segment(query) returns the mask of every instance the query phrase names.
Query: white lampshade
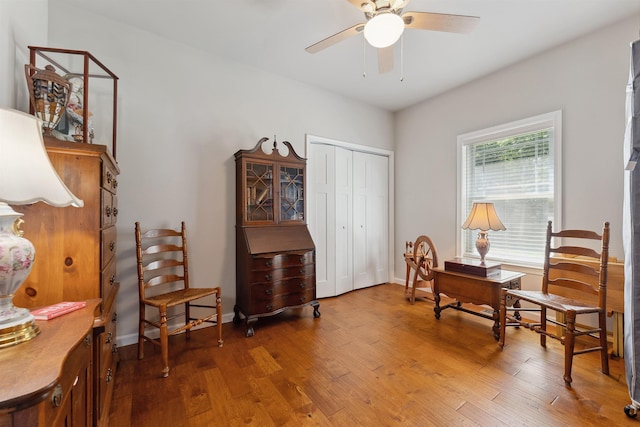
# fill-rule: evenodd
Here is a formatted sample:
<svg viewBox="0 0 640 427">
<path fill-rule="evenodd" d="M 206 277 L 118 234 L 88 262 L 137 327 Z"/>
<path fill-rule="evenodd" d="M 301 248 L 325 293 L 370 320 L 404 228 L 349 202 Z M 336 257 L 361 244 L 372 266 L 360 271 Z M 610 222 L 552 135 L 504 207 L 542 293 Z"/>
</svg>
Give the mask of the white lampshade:
<svg viewBox="0 0 640 427">
<path fill-rule="evenodd" d="M 53 167 L 47 153 L 44 145 L 40 123 L 36 117 L 16 110 L 0 108 L 0 153 L 2 153 L 0 160 L 0 202 L 16 205 L 30 204 L 39 201 L 43 201 L 53 206 L 60 207 L 68 206 L 83 207 L 83 202 L 70 191 L 62 181 Z"/>
<path fill-rule="evenodd" d="M 399 39 L 403 32 L 405 24 L 402 18 L 398 15 L 391 12 L 379 14 L 370 19 L 365 25 L 364 32 L 364 36 L 368 42 L 368 43 L 377 48 L 384 48 L 392 45 Z"/>
<path fill-rule="evenodd" d="M 481 263 L 485 263 L 485 257 L 489 250 L 490 244 L 487 231 L 490 230 L 496 231 L 501 230 L 506 230 L 506 228 L 498 217 L 493 203 L 479 202 L 474 202 L 468 217 L 462 226 L 463 229 L 470 229 L 472 230 L 479 229 L 478 236 L 476 243 L 476 248 L 480 256 Z"/>
<path fill-rule="evenodd" d="M 474 202 L 472 209 L 468 217 L 462 226 L 463 229 L 473 229 L 471 230 L 479 229 L 484 231 L 491 230 L 495 231 L 502 230 L 506 230 L 506 228 L 498 217 L 493 203 L 486 203 Z"/>
<path fill-rule="evenodd" d="M 57 207 L 72 206 L 79 207 L 83 206 L 83 201 L 76 197 L 64 184 L 53 167 L 44 145 L 41 125 L 36 117 L 16 110 L 0 108 L 0 296 L 0 349 L 28 341 L 38 335 L 39 329 L 28 309 L 15 307 L 12 302 L 14 294 L 28 276 L 35 260 L 35 248 L 29 240 L 23 237 L 20 228 L 22 214 L 14 211 L 9 204 L 18 205 L 30 204 L 41 201 Z"/>
</svg>

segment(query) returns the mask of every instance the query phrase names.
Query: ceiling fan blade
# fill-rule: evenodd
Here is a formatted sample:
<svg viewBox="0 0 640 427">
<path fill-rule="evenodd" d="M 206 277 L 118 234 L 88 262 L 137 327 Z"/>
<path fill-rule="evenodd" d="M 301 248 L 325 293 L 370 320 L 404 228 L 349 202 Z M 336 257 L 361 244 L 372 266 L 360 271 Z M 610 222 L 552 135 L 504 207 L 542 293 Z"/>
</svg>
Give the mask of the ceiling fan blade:
<svg viewBox="0 0 640 427">
<path fill-rule="evenodd" d="M 472 31 L 479 23 L 479 17 L 473 16 L 446 14 L 423 12 L 416 12 L 412 11 L 401 15 L 405 22 L 406 28 L 439 31 L 461 33 L 467 33 Z"/>
<path fill-rule="evenodd" d="M 370 4 L 374 11 L 375 9 L 375 4 L 370 0 L 346 0 L 350 3 L 360 11 L 364 11 L 363 6 L 363 5 L 367 5 Z"/>
<path fill-rule="evenodd" d="M 377 49 L 378 53 L 378 59 L 379 73 L 382 74 L 389 72 L 393 69 L 393 45 L 391 46 Z"/>
<path fill-rule="evenodd" d="M 358 24 L 351 27 L 333 35 L 322 40 L 304 49 L 309 53 L 314 54 L 335 44 L 350 37 L 362 32 L 364 28 L 364 24 Z"/>
<path fill-rule="evenodd" d="M 409 2 L 409 0 L 393 0 L 390 2 L 390 6 L 393 10 L 397 10 L 405 7 Z"/>
</svg>

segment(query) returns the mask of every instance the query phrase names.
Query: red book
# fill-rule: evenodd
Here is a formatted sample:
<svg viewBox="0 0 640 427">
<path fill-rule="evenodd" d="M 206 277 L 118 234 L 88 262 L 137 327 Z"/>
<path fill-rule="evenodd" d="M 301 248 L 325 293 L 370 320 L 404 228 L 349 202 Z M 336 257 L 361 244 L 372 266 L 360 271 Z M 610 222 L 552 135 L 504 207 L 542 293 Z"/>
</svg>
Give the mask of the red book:
<svg viewBox="0 0 640 427">
<path fill-rule="evenodd" d="M 85 301 L 78 301 L 76 302 L 62 302 L 58 303 L 48 306 L 37 309 L 31 311 L 31 314 L 38 320 L 49 320 L 70 312 L 83 308 L 87 305 Z"/>
</svg>

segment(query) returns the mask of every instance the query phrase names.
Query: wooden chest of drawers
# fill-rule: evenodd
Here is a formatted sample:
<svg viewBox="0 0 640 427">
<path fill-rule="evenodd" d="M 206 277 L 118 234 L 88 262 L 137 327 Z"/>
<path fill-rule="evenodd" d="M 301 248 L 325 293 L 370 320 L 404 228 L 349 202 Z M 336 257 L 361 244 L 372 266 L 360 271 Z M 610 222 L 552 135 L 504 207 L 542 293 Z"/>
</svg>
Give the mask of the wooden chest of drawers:
<svg viewBox="0 0 640 427">
<path fill-rule="evenodd" d="M 315 284 L 314 251 L 303 251 L 297 252 L 293 251 L 288 253 L 275 253 L 256 255 L 251 259 L 250 298 L 249 314 L 258 314 L 274 312 L 290 306 L 305 304 L 315 299 Z"/>
<path fill-rule="evenodd" d="M 275 315 L 284 310 L 309 305 L 314 306 L 314 316 L 319 317 L 318 304 L 316 297 L 315 260 L 315 248 L 305 225 L 275 228 L 265 227 L 249 229 L 238 228 L 237 278 L 235 315 L 234 322 L 239 323 L 241 312 L 247 319 L 247 336 L 254 336 L 253 324 L 259 317 Z"/>
<path fill-rule="evenodd" d="M 32 307 L 48 305 L 62 301 L 73 301 L 100 298 L 101 303 L 96 313 L 93 333 L 94 337 L 93 374 L 94 425 L 107 425 L 110 401 L 114 383 L 114 375 L 117 362 L 115 302 L 119 286 L 116 268 L 117 235 L 116 224 L 118 212 L 117 203 L 117 177 L 119 170 L 116 162 L 103 145 L 67 142 L 45 137 L 45 143 L 51 162 L 61 178 L 72 192 L 85 202 L 82 208 L 55 208 L 43 203 L 19 207 L 24 216 L 25 223 L 22 227 L 26 236 L 35 246 L 37 260 L 29 277 L 16 293 L 14 300 L 15 306 Z"/>
</svg>

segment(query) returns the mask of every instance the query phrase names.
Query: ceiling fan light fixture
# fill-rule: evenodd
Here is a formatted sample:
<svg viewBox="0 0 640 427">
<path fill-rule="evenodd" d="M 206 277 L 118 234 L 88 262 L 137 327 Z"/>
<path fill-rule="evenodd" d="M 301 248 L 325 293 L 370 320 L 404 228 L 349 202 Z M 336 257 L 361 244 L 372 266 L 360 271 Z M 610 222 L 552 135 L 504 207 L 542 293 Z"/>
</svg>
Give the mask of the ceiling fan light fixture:
<svg viewBox="0 0 640 427">
<path fill-rule="evenodd" d="M 399 39 L 403 32 L 405 24 L 402 18 L 398 15 L 391 12 L 379 14 L 370 19 L 365 25 L 364 32 L 364 36 L 368 43 L 377 48 L 385 48 L 394 44 Z"/>
</svg>

